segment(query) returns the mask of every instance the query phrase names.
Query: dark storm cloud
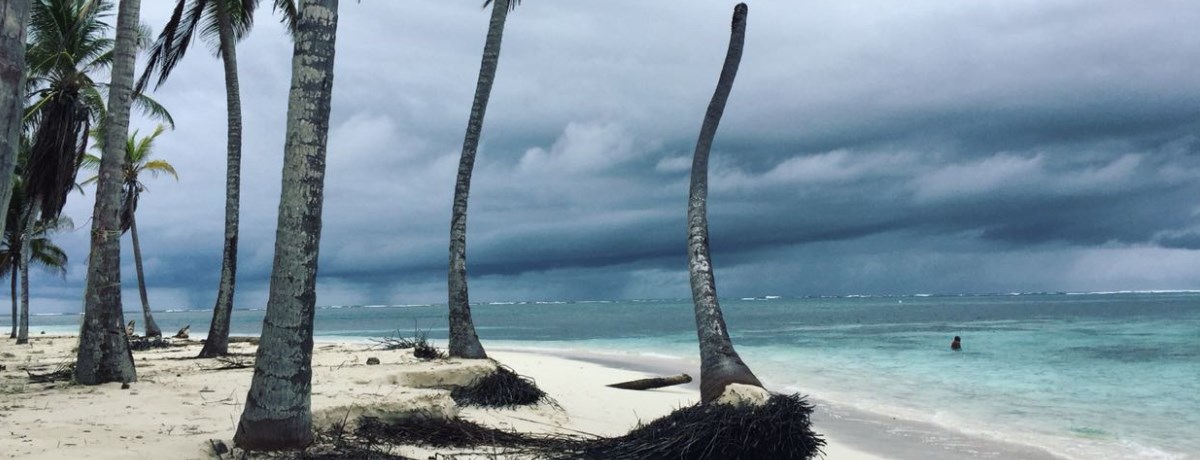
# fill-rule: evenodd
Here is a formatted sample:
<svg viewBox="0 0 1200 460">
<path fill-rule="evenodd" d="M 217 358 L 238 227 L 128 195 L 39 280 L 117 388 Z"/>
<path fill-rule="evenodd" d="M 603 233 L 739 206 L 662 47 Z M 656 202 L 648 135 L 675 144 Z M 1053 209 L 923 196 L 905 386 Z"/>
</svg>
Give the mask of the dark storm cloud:
<svg viewBox="0 0 1200 460">
<path fill-rule="evenodd" d="M 879 1 L 810 4 L 765 0 L 752 4 L 746 54 L 714 148 L 710 177 L 712 245 L 722 295 L 887 293 L 1198 288 L 1192 275 L 1200 266 L 1200 134 L 1199 7 L 1193 2 L 909 2 L 902 7 Z M 695 137 L 724 55 L 731 2 L 660 1 L 625 4 L 565 1 L 525 3 L 510 17 L 472 188 L 468 260 L 473 300 L 575 299 L 688 296 L 684 243 L 687 186 Z M 345 4 L 341 12 L 320 265 L 319 304 L 443 302 L 450 198 L 487 21 L 477 2 L 428 1 Z M 219 62 L 202 52 L 188 58 L 155 97 L 172 109 L 180 128 L 159 138 L 158 153 L 178 166 L 181 181 L 153 180 L 138 212 L 155 308 L 211 306 L 215 293 L 223 224 L 224 101 Z M 245 134 L 238 306 L 265 305 L 274 242 L 291 44 L 265 12 L 239 51 Z M 33 292 L 54 308 L 76 310 L 83 283 L 86 230 L 59 238 L 74 259 L 65 283 L 41 276 Z M 91 209 L 91 195 L 68 202 L 68 213 L 83 225 Z M 148 3 L 142 16 L 156 26 L 168 15 L 169 4 Z M 126 260 L 127 299 L 134 299 L 131 261 Z"/>
</svg>

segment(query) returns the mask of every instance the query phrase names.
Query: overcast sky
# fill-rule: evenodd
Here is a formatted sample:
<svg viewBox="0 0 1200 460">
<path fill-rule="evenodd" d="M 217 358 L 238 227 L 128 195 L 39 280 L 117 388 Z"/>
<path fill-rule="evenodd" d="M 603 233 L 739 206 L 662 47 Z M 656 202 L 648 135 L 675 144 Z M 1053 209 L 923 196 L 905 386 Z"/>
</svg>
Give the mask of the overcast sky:
<svg viewBox="0 0 1200 460">
<path fill-rule="evenodd" d="M 709 207 L 718 290 L 722 296 L 965 293 L 1200 288 L 1200 3 L 1192 1 L 883 1 L 807 2 L 764 0 L 750 4 L 745 56 L 713 150 Z M 640 1 L 528 0 L 510 16 L 472 187 L 468 237 L 468 263 L 472 301 L 687 298 L 685 211 L 690 158 L 725 52 L 733 1 Z M 317 305 L 444 303 L 450 200 L 488 20 L 478 0 L 368 0 L 341 4 Z M 137 214 L 153 308 L 211 308 L 217 287 L 223 234 L 225 103 L 221 63 L 208 51 L 196 47 L 155 97 L 172 111 L 179 127 L 161 136 L 155 154 L 175 164 L 181 180 L 150 179 Z M 265 6 L 252 33 L 238 48 L 245 128 L 238 308 L 262 308 L 266 301 L 278 204 L 291 44 Z M 36 273 L 32 287 L 35 311 L 80 310 L 93 194 L 72 196 L 65 211 L 83 229 L 56 238 L 72 257 L 67 279 Z M 143 2 L 143 20 L 158 31 L 173 1 Z M 138 308 L 127 236 L 123 275 L 126 308 Z"/>
</svg>

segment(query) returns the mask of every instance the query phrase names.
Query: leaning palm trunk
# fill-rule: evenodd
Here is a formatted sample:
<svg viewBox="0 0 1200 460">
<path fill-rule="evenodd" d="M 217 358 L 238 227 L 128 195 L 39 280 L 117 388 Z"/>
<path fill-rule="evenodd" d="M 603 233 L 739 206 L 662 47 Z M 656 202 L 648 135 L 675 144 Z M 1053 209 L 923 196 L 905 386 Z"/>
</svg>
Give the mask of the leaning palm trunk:
<svg viewBox="0 0 1200 460">
<path fill-rule="evenodd" d="M 115 42 L 103 153 L 97 183 L 85 297 L 84 319 L 81 329 L 75 373 L 77 383 L 89 385 L 115 381 L 130 382 L 136 380 L 136 372 L 126 336 L 123 332 L 124 320 L 122 309 L 120 275 L 121 195 L 132 92 L 137 31 L 140 9 L 140 0 L 120 0 Z"/>
<path fill-rule="evenodd" d="M 31 242 L 34 231 L 34 223 L 33 214 L 37 207 L 26 210 L 23 214 L 24 230 L 20 239 L 17 271 L 20 275 L 20 296 L 21 304 L 18 328 L 16 339 L 16 344 L 28 344 L 29 297 L 28 268 L 29 262 L 32 252 Z"/>
<path fill-rule="evenodd" d="M 130 232 L 132 241 L 139 292 L 142 306 L 145 324 L 145 337 L 162 337 L 161 330 L 153 318 L 149 304 L 145 281 L 141 251 L 136 222 L 135 212 L 129 212 L 129 218 Z"/>
<path fill-rule="evenodd" d="M 511 0 L 495 0 L 492 5 L 492 12 L 474 98 L 463 146 L 456 182 L 452 213 L 448 278 L 449 332 L 449 354 L 453 357 L 483 359 L 487 357 L 478 337 L 472 320 L 469 302 L 466 268 L 466 232 L 468 200 L 472 173 L 481 133 L 483 121 L 498 65 L 504 27 Z"/>
<path fill-rule="evenodd" d="M 217 8 L 221 54 L 224 66 L 227 102 L 227 164 L 224 243 L 220 281 L 213 317 L 205 344 L 199 356 L 203 358 L 226 355 L 228 351 L 228 342 L 236 281 L 236 272 L 238 241 L 240 185 L 241 141 L 242 124 L 240 102 L 240 92 L 236 60 L 236 41 L 228 8 Z"/>
<path fill-rule="evenodd" d="M 689 271 L 701 356 L 701 390 L 702 402 L 710 402 L 719 398 L 727 386 L 734 383 L 762 387 L 761 383 L 744 363 L 733 348 L 718 301 L 712 264 L 710 257 L 706 204 L 708 183 L 708 161 L 712 143 L 734 81 L 740 62 L 745 34 L 745 22 L 747 11 L 745 4 L 739 4 L 734 11 L 731 38 L 727 54 L 717 87 L 706 113 L 695 150 L 691 176 L 688 215 L 688 239 Z"/>
<path fill-rule="evenodd" d="M 19 148 L 20 129 L 23 113 L 25 76 L 25 55 L 27 26 L 30 14 L 30 0 L 0 0 L 0 210 L 7 210 L 11 198 L 13 173 Z M 5 219 L 0 219 L 0 235 L 4 235 Z"/>
<path fill-rule="evenodd" d="M 315 293 L 327 144 L 337 21 L 338 0 L 301 0 L 296 31 L 288 112 L 282 192 L 279 208 L 274 259 L 268 303 L 251 385 L 234 439 L 238 446 L 253 450 L 273 450 L 304 447 L 312 442 L 311 385 L 311 361 Z"/>
</svg>

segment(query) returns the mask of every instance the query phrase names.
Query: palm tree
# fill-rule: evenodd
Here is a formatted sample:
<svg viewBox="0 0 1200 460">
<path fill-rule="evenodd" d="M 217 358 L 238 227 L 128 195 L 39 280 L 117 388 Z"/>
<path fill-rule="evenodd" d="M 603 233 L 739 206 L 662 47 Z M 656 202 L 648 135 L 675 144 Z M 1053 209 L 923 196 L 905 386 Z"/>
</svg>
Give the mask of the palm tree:
<svg viewBox="0 0 1200 460">
<path fill-rule="evenodd" d="M 136 87 L 140 93 L 156 70 L 159 76 L 156 87 L 164 83 L 177 63 L 181 60 L 197 30 L 201 29 L 209 36 L 216 36 L 218 55 L 223 59 L 227 101 L 227 160 L 224 246 L 219 287 L 211 325 L 200 357 L 222 356 L 228 353 L 229 326 L 236 282 L 237 248 L 239 229 L 241 142 L 242 127 L 239 84 L 237 72 L 236 42 L 245 37 L 251 27 L 258 0 L 178 0 L 175 10 L 152 48 L 149 61 Z M 275 8 L 284 12 L 283 21 L 291 31 L 294 26 L 295 0 L 274 0 Z"/>
<path fill-rule="evenodd" d="M 12 190 L 13 172 L 17 160 L 24 101 L 26 32 L 29 20 L 30 8 L 29 0 L 0 0 L 0 17 L 7 18 L 0 22 L 0 209 L 8 209 Z M 0 219 L 0 235 L 6 234 L 6 219 Z"/>
<path fill-rule="evenodd" d="M 114 381 L 129 382 L 136 380 L 136 371 L 126 336 L 122 331 L 124 320 L 122 309 L 120 276 L 121 192 L 125 155 L 123 142 L 128 136 L 129 117 L 133 94 L 134 67 L 137 44 L 137 28 L 140 10 L 140 0 L 120 0 L 112 62 L 112 79 L 105 125 L 105 139 L 97 186 L 92 228 L 83 324 L 81 330 L 74 378 L 79 384 L 92 385 Z"/>
<path fill-rule="evenodd" d="M 702 402 L 706 403 L 718 400 L 730 384 L 740 384 L 763 388 L 761 383 L 737 354 L 732 345 L 717 297 L 712 264 L 710 257 L 706 203 L 708 183 L 708 160 L 713 140 L 731 90 L 741 58 L 745 34 L 747 6 L 743 3 L 736 6 L 733 17 L 731 38 L 727 54 L 715 92 L 705 115 L 695 151 L 691 175 L 688 214 L 688 241 L 689 271 L 701 356 L 701 390 Z"/>
<path fill-rule="evenodd" d="M 107 70 L 114 61 L 114 41 L 106 37 L 111 27 L 101 20 L 110 14 L 112 3 L 102 0 L 33 0 L 29 31 L 29 45 L 26 53 L 31 103 L 25 114 L 26 129 L 33 131 L 30 162 L 25 172 L 25 188 L 35 213 L 46 219 L 53 219 L 59 215 L 69 193 L 75 186 L 75 179 L 82 156 L 86 152 L 88 135 L 93 125 L 103 124 L 104 103 L 102 92 L 109 86 L 94 81 L 91 74 Z M 173 120 L 163 107 L 150 98 L 138 96 L 133 101 L 143 112 L 173 126 Z M 134 36 L 138 42 L 145 42 L 144 37 Z"/>
<path fill-rule="evenodd" d="M 281 198 L 279 207 L 274 260 L 267 307 L 251 385 L 234 439 L 238 446 L 251 450 L 299 448 L 312 442 L 311 381 L 312 336 L 316 297 L 315 287 L 321 224 L 321 217 L 337 22 L 338 0 L 300 0 L 295 36 L 292 82 L 290 89 Z"/>
<path fill-rule="evenodd" d="M 6 223 L 0 248 L 0 275 L 6 274 L 11 277 L 12 327 L 10 338 L 16 338 L 18 344 L 28 343 L 28 316 L 29 308 L 27 263 L 31 262 L 65 276 L 68 258 L 65 252 L 50 241 L 49 235 L 63 229 L 73 228 L 73 224 L 69 218 L 61 217 L 49 222 L 39 222 L 32 226 L 33 232 L 31 238 L 26 238 L 24 231 L 28 227 L 25 221 L 31 214 L 18 175 L 11 192 L 12 197 L 5 219 Z M 23 142 L 18 169 L 24 166 L 27 155 L 27 143 Z M 24 257 L 24 251 L 29 251 L 29 258 Z"/>
<path fill-rule="evenodd" d="M 486 359 L 486 353 L 479 340 L 471 317 L 466 270 L 466 220 L 471 178 L 486 109 L 497 70 L 504 28 L 508 12 L 517 6 L 521 0 L 485 0 L 484 6 L 492 5 L 492 12 L 474 98 L 461 154 L 454 194 L 450 235 L 448 279 L 449 333 L 449 354 L 453 357 L 476 359 Z"/>
<path fill-rule="evenodd" d="M 163 335 L 152 315 L 147 296 L 141 252 L 135 214 L 141 193 L 149 189 L 140 180 L 142 173 L 148 173 L 155 177 L 165 173 L 178 180 L 178 176 L 173 166 L 164 160 L 150 159 L 153 155 L 153 143 L 157 137 L 163 133 L 165 127 L 159 124 L 151 135 L 139 139 L 136 131 L 130 135 L 125 144 L 125 156 L 121 208 L 121 231 L 129 231 L 131 235 L 140 296 L 142 304 L 145 326 L 145 334 L 148 338 Z M 98 169 L 102 159 L 88 153 L 84 158 L 82 166 L 89 169 Z M 85 185 L 98 181 L 99 175 L 87 179 L 81 183 Z M 93 135 L 102 135 L 95 131 Z"/>
</svg>

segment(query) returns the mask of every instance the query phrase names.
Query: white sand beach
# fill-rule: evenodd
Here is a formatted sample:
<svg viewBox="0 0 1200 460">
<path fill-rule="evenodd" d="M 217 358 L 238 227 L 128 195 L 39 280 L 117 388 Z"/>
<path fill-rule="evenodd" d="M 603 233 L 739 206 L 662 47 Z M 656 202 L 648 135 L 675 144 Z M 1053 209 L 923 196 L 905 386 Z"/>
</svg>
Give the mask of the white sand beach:
<svg viewBox="0 0 1200 460">
<path fill-rule="evenodd" d="M 25 370 L 51 372 L 58 364 L 72 361 L 76 338 L 68 336 L 37 336 L 27 345 L 17 346 L 9 342 L 0 343 L 0 363 L 9 367 L 0 377 L 0 457 L 41 459 L 62 458 L 215 458 L 209 440 L 222 440 L 230 445 L 250 382 L 252 368 L 217 370 L 221 361 L 192 359 L 199 350 L 199 342 L 191 341 L 186 346 L 135 352 L 139 380 L 126 390 L 116 383 L 97 386 L 30 383 Z M 561 407 L 542 405 L 514 410 L 486 410 L 470 408 L 459 411 L 460 416 L 490 426 L 526 431 L 617 435 L 679 407 L 695 403 L 700 397 L 694 384 L 646 391 L 617 390 L 604 385 L 653 375 L 634 368 L 618 368 L 619 362 L 525 351 L 505 350 L 489 352 L 494 359 L 535 380 Z M 481 367 L 477 361 L 419 361 L 407 350 L 375 350 L 369 344 L 317 343 L 314 351 L 312 407 L 317 428 L 360 414 L 383 414 L 416 410 L 458 411 L 446 390 L 433 387 L 470 380 Z M 838 439 L 827 439 L 826 458 L 860 460 L 885 458 L 850 448 Z M 413 447 L 398 447 L 395 453 L 415 458 L 428 458 L 437 452 Z M 243 359 L 251 362 L 254 346 L 249 343 L 231 344 L 231 352 L 246 355 Z M 369 357 L 379 358 L 380 365 L 366 365 Z"/>
</svg>

